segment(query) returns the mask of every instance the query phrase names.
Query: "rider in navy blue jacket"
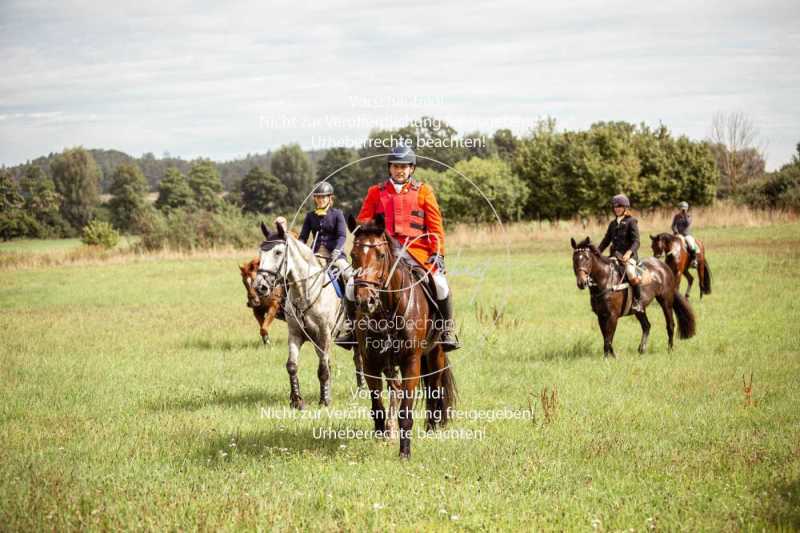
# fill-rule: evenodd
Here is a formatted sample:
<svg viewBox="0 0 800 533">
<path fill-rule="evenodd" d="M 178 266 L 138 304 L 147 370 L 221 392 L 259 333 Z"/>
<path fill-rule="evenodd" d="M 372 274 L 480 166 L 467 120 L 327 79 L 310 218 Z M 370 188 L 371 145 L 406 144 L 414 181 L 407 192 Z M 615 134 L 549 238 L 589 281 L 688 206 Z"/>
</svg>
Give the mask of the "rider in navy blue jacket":
<svg viewBox="0 0 800 533">
<path fill-rule="evenodd" d="M 313 236 L 313 243 L 312 248 L 315 253 L 333 261 L 339 258 L 343 253 L 346 237 L 347 227 L 342 211 L 332 207 L 333 187 L 329 184 L 324 182 L 319 184 L 314 192 L 315 209 L 306 215 L 299 238 L 302 242 L 307 243 L 309 236 Z"/>
</svg>

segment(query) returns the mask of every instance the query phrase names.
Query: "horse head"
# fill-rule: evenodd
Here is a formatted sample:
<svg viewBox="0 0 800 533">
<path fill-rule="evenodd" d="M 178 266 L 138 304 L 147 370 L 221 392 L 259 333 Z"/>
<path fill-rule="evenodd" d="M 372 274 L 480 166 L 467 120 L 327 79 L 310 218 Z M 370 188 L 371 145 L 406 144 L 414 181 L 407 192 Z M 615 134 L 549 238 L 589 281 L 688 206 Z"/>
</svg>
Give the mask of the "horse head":
<svg viewBox="0 0 800 533">
<path fill-rule="evenodd" d="M 247 306 L 253 308 L 259 307 L 261 304 L 261 299 L 255 288 L 256 275 L 259 265 L 259 258 L 257 258 L 244 264 L 239 266 L 243 284 L 247 293 Z"/>
<path fill-rule="evenodd" d="M 668 239 L 669 235 L 664 233 L 660 234 L 655 236 L 651 235 L 650 234 L 652 252 L 655 257 L 660 257 L 666 253 L 669 248 Z"/>
<path fill-rule="evenodd" d="M 287 267 L 287 235 L 285 227 L 279 219 L 276 223 L 276 231 L 270 231 L 265 224 L 261 222 L 261 231 L 266 239 L 260 244 L 259 257 L 259 264 L 257 270 L 257 274 L 254 285 L 258 293 L 262 295 L 268 294 L 272 288 L 285 278 Z"/>
<path fill-rule="evenodd" d="M 357 305 L 365 312 L 372 315 L 381 305 L 381 293 L 386 288 L 389 274 L 395 259 L 394 249 L 395 245 L 394 239 L 386 233 L 384 214 L 379 214 L 371 221 L 359 226 L 352 215 L 348 219 L 349 230 L 354 233 L 354 241 L 351 253 L 352 265 L 355 271 L 354 279 L 355 299 Z"/>
<path fill-rule="evenodd" d="M 601 254 L 594 244 L 592 244 L 588 235 L 585 239 L 578 243 L 571 237 L 571 243 L 573 250 L 573 268 L 576 278 L 577 287 L 582 290 L 589 286 L 591 276 L 595 269 L 595 260 L 600 258 Z"/>
</svg>

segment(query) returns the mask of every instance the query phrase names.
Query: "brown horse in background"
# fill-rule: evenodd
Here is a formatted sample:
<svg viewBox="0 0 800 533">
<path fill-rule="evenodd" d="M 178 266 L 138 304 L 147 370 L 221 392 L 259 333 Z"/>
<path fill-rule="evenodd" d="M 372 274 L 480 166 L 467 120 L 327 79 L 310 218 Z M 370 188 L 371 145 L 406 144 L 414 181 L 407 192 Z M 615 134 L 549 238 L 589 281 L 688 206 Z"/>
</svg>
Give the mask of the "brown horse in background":
<svg viewBox="0 0 800 533">
<path fill-rule="evenodd" d="M 247 306 L 251 308 L 256 319 L 259 325 L 262 342 L 266 345 L 270 344 L 269 332 L 268 331 L 271 324 L 275 318 L 283 320 L 283 311 L 284 289 L 283 285 L 276 285 L 269 294 L 264 297 L 259 296 L 254 286 L 254 282 L 257 275 L 260 259 L 256 258 L 239 266 L 243 284 L 247 293 Z"/>
<path fill-rule="evenodd" d="M 386 232 L 384 217 L 381 213 L 369 224 L 358 226 L 352 215 L 348 220 L 349 230 L 355 234 L 351 253 L 352 265 L 357 273 L 354 277 L 355 298 L 357 306 L 355 330 L 358 350 L 363 356 L 366 378 L 372 401 L 371 413 L 376 433 L 386 435 L 387 413 L 381 400 L 383 375 L 387 378 L 391 405 L 399 399 L 398 421 L 400 432 L 400 458 L 409 458 L 415 394 L 420 378 L 424 380 L 424 394 L 426 401 L 426 429 L 431 430 L 447 423 L 457 395 L 453 374 L 446 354 L 439 343 L 440 330 L 435 326 L 437 314 L 428 300 L 423 285 L 428 281 L 416 277 L 407 263 L 397 256 L 401 245 Z M 400 368 L 401 378 L 397 378 L 396 367 Z"/>
<path fill-rule="evenodd" d="M 639 321 L 642 329 L 642 336 L 638 350 L 641 355 L 646 349 L 650 328 L 650 324 L 645 311 L 633 313 L 630 303 L 632 296 L 627 288 L 622 288 L 625 283 L 625 276 L 616 259 L 603 256 L 587 236 L 581 243 L 571 239 L 573 251 L 573 268 L 579 290 L 590 288 L 592 309 L 597 316 L 604 339 L 604 357 L 615 356 L 612 344 L 619 317 L 634 314 Z M 673 314 L 678 318 L 679 338 L 691 338 L 695 333 L 696 328 L 694 313 L 688 302 L 674 286 L 674 276 L 669 268 L 661 261 L 655 258 L 649 258 L 642 261 L 646 269 L 642 277 L 641 294 L 641 303 L 644 310 L 655 298 L 659 303 L 665 316 L 668 338 L 668 347 L 672 350 L 675 325 Z"/>
<path fill-rule="evenodd" d="M 666 233 L 662 233 L 654 237 L 650 235 L 653 254 L 657 257 L 665 256 L 665 261 L 672 271 L 675 277 L 675 289 L 680 290 L 681 275 L 685 275 L 688 282 L 685 297 L 689 298 L 694 279 L 689 271 L 690 265 L 689 254 L 685 240 L 679 236 Z M 698 248 L 696 255 L 697 266 L 696 268 L 699 281 L 700 296 L 702 300 L 703 294 L 711 294 L 711 272 L 706 257 L 704 245 L 701 240 L 694 238 Z"/>
</svg>

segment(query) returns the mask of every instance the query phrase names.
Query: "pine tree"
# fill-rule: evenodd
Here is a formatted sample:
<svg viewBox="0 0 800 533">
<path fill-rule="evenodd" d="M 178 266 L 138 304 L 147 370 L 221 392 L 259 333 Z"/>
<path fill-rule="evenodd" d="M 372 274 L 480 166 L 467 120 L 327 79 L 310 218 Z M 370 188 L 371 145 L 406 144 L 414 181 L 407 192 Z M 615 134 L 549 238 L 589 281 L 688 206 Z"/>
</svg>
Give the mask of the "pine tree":
<svg viewBox="0 0 800 533">
<path fill-rule="evenodd" d="M 215 211 L 220 207 L 221 203 L 218 195 L 223 191 L 223 186 L 219 174 L 215 165 L 210 160 L 200 159 L 193 164 L 189 172 L 188 183 L 194 194 L 194 198 L 196 203 L 200 208 L 211 211 Z"/>
<path fill-rule="evenodd" d="M 139 168 L 135 163 L 123 163 L 117 167 L 112 176 L 110 191 L 113 197 L 109 203 L 112 217 L 112 222 L 117 229 L 124 231 L 135 231 L 136 221 L 141 218 L 147 207 L 146 196 L 148 189 L 147 180 Z"/>
<path fill-rule="evenodd" d="M 186 208 L 191 208 L 194 204 L 194 194 L 185 176 L 175 167 L 168 168 L 164 177 L 159 184 L 158 193 L 160 194 L 154 206 L 163 211 L 167 211 L 171 209 Z"/>
<path fill-rule="evenodd" d="M 61 212 L 65 219 L 74 227 L 79 229 L 86 225 L 93 217 L 95 208 L 99 201 L 99 186 L 101 179 L 100 170 L 90 153 L 81 147 L 67 149 L 53 160 L 51 164 L 51 170 L 56 189 L 62 196 Z"/>
<path fill-rule="evenodd" d="M 277 208 L 286 204 L 287 187 L 273 175 L 258 167 L 253 167 L 242 180 L 239 186 L 242 208 L 245 212 L 258 213 L 264 213 L 273 211 Z"/>
</svg>

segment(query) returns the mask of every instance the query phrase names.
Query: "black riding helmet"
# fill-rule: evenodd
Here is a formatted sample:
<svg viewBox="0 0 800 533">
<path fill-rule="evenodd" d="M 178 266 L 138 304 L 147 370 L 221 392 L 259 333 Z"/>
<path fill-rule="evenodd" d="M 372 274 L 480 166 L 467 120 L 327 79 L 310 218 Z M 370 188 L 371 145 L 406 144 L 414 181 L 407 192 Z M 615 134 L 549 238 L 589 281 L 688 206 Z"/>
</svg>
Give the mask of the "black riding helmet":
<svg viewBox="0 0 800 533">
<path fill-rule="evenodd" d="M 393 148 L 387 159 L 389 165 L 393 164 L 405 164 L 416 165 L 416 156 L 413 150 L 409 147 L 401 145 Z"/>
<path fill-rule="evenodd" d="M 621 207 L 630 208 L 630 202 L 627 196 L 623 194 L 617 194 L 612 199 L 612 207 Z"/>
</svg>

